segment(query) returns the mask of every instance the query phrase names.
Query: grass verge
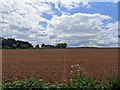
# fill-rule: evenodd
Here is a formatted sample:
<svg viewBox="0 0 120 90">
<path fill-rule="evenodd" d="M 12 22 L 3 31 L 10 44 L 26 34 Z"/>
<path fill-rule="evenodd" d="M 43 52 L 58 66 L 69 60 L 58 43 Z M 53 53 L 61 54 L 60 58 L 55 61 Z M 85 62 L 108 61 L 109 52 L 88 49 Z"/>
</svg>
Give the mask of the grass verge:
<svg viewBox="0 0 120 90">
<path fill-rule="evenodd" d="M 75 75 L 71 80 L 69 83 L 64 84 L 56 83 L 58 82 L 52 83 L 47 83 L 42 80 L 39 80 L 32 78 L 21 81 L 18 81 L 9 83 L 5 83 L 1 85 L 2 89 L 0 90 L 74 90 L 72 89 L 77 90 L 118 90 L 116 89 L 120 88 L 120 77 L 116 76 L 112 76 L 108 78 L 108 82 L 106 83 L 98 83 L 95 79 L 79 75 Z"/>
</svg>

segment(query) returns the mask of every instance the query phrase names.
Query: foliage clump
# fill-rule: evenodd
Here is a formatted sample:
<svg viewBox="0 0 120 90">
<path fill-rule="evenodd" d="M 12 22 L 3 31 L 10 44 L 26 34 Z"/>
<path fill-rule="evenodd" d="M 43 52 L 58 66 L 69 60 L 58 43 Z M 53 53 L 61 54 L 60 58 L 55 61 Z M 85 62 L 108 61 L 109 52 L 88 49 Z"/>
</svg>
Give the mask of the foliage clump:
<svg viewBox="0 0 120 90">
<path fill-rule="evenodd" d="M 26 49 L 33 48 L 33 45 L 27 41 L 16 40 L 13 38 L 6 38 L 8 39 L 4 38 L 0 38 L 2 45 L 2 49 Z"/>
<path fill-rule="evenodd" d="M 118 90 L 116 89 L 120 88 L 120 78 L 115 76 L 108 79 L 108 83 L 99 83 L 94 79 L 87 77 L 79 75 L 77 75 L 73 77 L 70 82 L 69 82 L 65 84 L 61 84 L 56 82 L 54 83 L 46 83 L 42 80 L 39 80 L 32 78 L 21 81 L 18 81 L 10 83 L 5 83 L 2 85 L 2 89 L 0 90 L 8 90 L 12 89 L 13 90 L 13 89 L 18 90 L 57 90 L 55 89 L 59 90 L 57 89 L 66 90 L 74 90 L 72 89 L 77 90 Z"/>
</svg>

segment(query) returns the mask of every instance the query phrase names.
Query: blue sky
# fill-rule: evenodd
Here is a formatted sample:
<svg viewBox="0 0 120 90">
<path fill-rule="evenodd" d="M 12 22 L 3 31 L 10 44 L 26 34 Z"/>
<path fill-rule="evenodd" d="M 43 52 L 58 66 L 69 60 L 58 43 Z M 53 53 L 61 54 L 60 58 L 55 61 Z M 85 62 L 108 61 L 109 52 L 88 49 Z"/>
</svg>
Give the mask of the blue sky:
<svg viewBox="0 0 120 90">
<path fill-rule="evenodd" d="M 117 3 L 107 2 L 91 2 L 87 5 L 91 5 L 87 8 L 85 7 L 80 7 L 75 9 L 74 11 L 74 9 L 69 11 L 69 12 L 73 14 L 73 13 L 77 12 L 76 13 L 80 12 L 81 13 L 85 13 L 92 14 L 99 13 L 104 15 L 108 15 L 111 16 L 113 21 L 115 21 L 119 18 L 117 18 L 118 16 L 117 12 L 118 14 L 118 8 Z"/>
<path fill-rule="evenodd" d="M 112 16 L 113 21 L 114 20 L 117 20 L 118 18 L 117 19 L 118 15 L 118 3 L 106 2 L 90 2 L 88 3 L 89 7 L 86 6 L 88 5 L 84 6 L 80 6 L 76 8 L 70 10 L 66 10 L 68 9 L 63 6 L 64 7 L 60 7 L 60 11 L 56 9 L 55 10 L 55 5 L 53 4 L 51 4 L 53 12 L 54 11 L 56 12 L 54 13 L 60 16 L 62 15 L 61 11 L 66 12 L 71 14 L 71 15 L 75 13 L 86 13 L 90 14 L 99 13 L 106 15 Z M 52 17 L 52 15 L 50 14 L 43 13 L 42 17 L 43 16 L 45 18 L 51 19 Z"/>
<path fill-rule="evenodd" d="M 63 6 L 64 7 L 60 7 L 60 4 L 59 6 L 60 10 L 58 10 L 55 8 L 55 4 L 51 3 L 52 9 L 55 13 L 56 15 L 61 16 L 62 14 L 61 10 L 62 11 L 68 13 L 71 15 L 73 15 L 75 13 L 83 13 L 92 14 L 99 13 L 105 15 L 109 15 L 112 19 L 108 22 L 106 23 L 118 21 L 118 3 L 106 2 L 89 2 L 88 5 L 84 6 L 80 6 L 76 8 L 69 10 Z M 52 18 L 52 14 L 43 13 L 41 16 L 44 18 L 48 19 L 49 20 L 53 19 Z M 45 24 L 46 26 L 46 23 Z"/>
<path fill-rule="evenodd" d="M 78 46 L 80 47 L 84 46 L 101 47 L 118 47 L 118 1 L 120 0 L 109 0 L 112 2 L 91 2 L 88 0 L 83 1 L 81 0 L 20 0 L 22 1 L 14 0 L 5 0 L 1 2 L 0 3 L 2 3 L 0 7 L 1 17 L 0 15 L 2 27 L 2 36 L 5 37 L 11 37 L 22 40 L 28 41 L 32 43 L 34 45 L 38 44 L 41 45 L 42 43 L 47 44 L 54 44 L 62 42 L 67 42 L 69 47 L 74 47 Z"/>
</svg>

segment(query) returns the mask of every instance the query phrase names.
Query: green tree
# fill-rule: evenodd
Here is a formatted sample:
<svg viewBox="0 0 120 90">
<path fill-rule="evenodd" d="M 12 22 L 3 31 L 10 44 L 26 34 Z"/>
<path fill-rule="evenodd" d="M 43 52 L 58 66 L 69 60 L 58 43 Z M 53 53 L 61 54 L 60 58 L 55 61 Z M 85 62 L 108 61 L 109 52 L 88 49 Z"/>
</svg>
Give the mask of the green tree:
<svg viewBox="0 0 120 90">
<path fill-rule="evenodd" d="M 38 49 L 39 47 L 38 43 L 35 47 L 35 49 Z"/>
<path fill-rule="evenodd" d="M 1 39 L 0 37 L 0 40 L 2 40 L 1 44 L 2 42 L 2 48 L 5 49 L 14 49 L 18 48 L 23 49 L 33 48 L 33 45 L 30 43 L 25 41 L 21 41 L 17 40 L 17 41 L 13 38 L 8 38 L 6 39 L 2 37 Z"/>
<path fill-rule="evenodd" d="M 41 47 L 43 48 L 45 45 L 46 44 L 42 44 Z"/>
<path fill-rule="evenodd" d="M 67 43 L 59 43 L 55 46 L 58 48 L 66 48 L 67 47 Z"/>
<path fill-rule="evenodd" d="M 24 44 L 20 46 L 20 49 L 28 49 L 29 48 L 28 45 L 24 45 Z"/>
</svg>

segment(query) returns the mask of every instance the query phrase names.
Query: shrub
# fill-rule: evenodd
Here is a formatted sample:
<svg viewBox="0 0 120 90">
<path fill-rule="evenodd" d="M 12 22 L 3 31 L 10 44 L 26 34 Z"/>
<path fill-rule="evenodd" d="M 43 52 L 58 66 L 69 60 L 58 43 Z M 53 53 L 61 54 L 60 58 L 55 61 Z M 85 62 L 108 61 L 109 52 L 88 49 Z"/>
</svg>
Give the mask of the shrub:
<svg viewBox="0 0 120 90">
<path fill-rule="evenodd" d="M 97 85 L 97 81 L 91 78 L 79 75 L 77 75 L 73 77 L 73 78 L 68 85 L 69 88 L 84 89 L 87 90 L 94 90 L 96 85 Z"/>
<path fill-rule="evenodd" d="M 31 78 L 29 79 L 27 79 L 23 81 L 18 81 L 16 82 L 3 84 L 2 89 L 5 90 L 13 89 L 26 90 L 32 90 L 34 88 L 35 89 L 36 87 L 36 89 L 40 88 L 44 88 L 44 82 L 41 80 L 39 80 Z"/>
<path fill-rule="evenodd" d="M 11 90 L 9 89 L 16 90 L 54 90 L 58 89 L 65 90 L 117 90 L 117 88 L 120 88 L 120 77 L 114 76 L 115 77 L 111 77 L 108 79 L 108 83 L 99 83 L 94 79 L 87 77 L 79 75 L 75 75 L 70 82 L 65 84 L 61 84 L 56 82 L 57 83 L 46 83 L 41 80 L 39 80 L 32 78 L 21 81 L 18 81 L 10 83 L 4 83 L 2 86 L 2 90 Z"/>
<path fill-rule="evenodd" d="M 109 77 L 108 78 L 108 82 L 109 80 L 108 84 L 112 89 L 117 90 L 119 87 L 120 89 L 120 76 L 116 75 L 114 75 Z"/>
</svg>

